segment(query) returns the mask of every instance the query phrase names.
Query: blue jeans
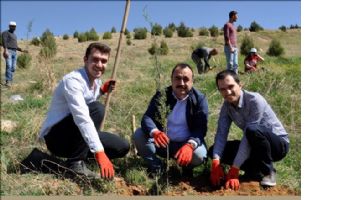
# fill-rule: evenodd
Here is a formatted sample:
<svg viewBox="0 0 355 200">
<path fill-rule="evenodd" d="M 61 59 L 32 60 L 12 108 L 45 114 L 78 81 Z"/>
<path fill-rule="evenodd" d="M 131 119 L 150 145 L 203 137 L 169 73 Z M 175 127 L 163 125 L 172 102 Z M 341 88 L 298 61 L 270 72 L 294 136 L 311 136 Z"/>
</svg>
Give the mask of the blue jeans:
<svg viewBox="0 0 355 200">
<path fill-rule="evenodd" d="M 233 52 L 231 52 L 229 46 L 226 46 L 225 44 L 224 49 L 225 55 L 226 57 L 227 69 L 235 71 L 237 74 L 238 72 L 238 50 L 235 46 L 235 51 Z"/>
<path fill-rule="evenodd" d="M 6 60 L 6 70 L 5 75 L 6 81 L 12 81 L 13 79 L 13 73 L 15 72 L 16 66 L 17 53 L 16 50 L 7 49 L 8 54 L 8 58 Z"/>
<path fill-rule="evenodd" d="M 135 146 L 137 149 L 139 154 L 144 160 L 147 165 L 149 170 L 154 170 L 161 169 L 162 165 L 162 161 L 155 155 L 157 154 L 162 157 L 166 158 L 166 148 L 160 148 L 156 147 L 154 143 L 154 139 L 147 134 L 146 135 L 140 127 L 135 132 L 133 139 Z M 193 155 L 191 163 L 186 167 L 192 168 L 202 164 L 207 157 L 207 150 L 205 145 L 201 145 L 193 151 Z M 176 152 L 187 142 L 174 142 L 170 141 L 169 146 L 169 158 L 174 158 Z"/>
</svg>

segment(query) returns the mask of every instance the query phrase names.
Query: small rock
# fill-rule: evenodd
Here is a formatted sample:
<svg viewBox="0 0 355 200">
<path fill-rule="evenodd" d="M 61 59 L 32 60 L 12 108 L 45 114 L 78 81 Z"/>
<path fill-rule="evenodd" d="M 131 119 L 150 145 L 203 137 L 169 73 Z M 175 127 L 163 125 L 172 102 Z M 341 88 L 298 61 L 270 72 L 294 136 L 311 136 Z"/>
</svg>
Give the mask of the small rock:
<svg viewBox="0 0 355 200">
<path fill-rule="evenodd" d="M 9 120 L 2 120 L 1 123 L 1 131 L 7 132 L 9 133 L 13 132 L 16 128 L 17 127 L 17 123 L 13 121 Z"/>
<path fill-rule="evenodd" d="M 20 96 L 22 95 L 12 95 L 10 98 L 11 101 L 14 102 L 23 101 L 24 99 Z"/>
</svg>

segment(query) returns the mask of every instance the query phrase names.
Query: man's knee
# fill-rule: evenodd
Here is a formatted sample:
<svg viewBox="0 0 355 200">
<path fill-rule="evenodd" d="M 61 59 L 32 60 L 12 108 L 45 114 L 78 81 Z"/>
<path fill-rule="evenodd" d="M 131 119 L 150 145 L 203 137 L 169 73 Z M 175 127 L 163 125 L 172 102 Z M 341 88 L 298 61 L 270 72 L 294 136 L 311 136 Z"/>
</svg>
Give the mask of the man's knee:
<svg viewBox="0 0 355 200">
<path fill-rule="evenodd" d="M 205 146 L 203 145 L 199 147 L 193 152 L 193 158 L 191 163 L 193 166 L 197 166 L 202 164 L 203 163 L 206 158 L 207 160 L 207 150 Z"/>
<path fill-rule="evenodd" d="M 132 138 L 135 145 L 139 145 L 143 143 L 146 143 L 147 137 L 145 133 L 144 133 L 142 128 L 138 128 L 133 135 L 133 138 Z"/>
</svg>

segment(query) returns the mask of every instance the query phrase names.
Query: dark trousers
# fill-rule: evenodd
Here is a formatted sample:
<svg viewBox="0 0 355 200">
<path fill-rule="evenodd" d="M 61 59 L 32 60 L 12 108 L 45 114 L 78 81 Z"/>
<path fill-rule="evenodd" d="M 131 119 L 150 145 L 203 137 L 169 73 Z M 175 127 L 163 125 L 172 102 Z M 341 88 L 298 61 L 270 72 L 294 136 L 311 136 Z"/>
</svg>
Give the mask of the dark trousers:
<svg viewBox="0 0 355 200">
<path fill-rule="evenodd" d="M 284 158 L 288 152 L 289 148 L 289 143 L 279 136 L 275 135 L 269 130 L 263 127 L 257 126 L 250 126 L 246 128 L 245 135 L 251 147 L 250 157 L 244 162 L 240 168 L 247 173 L 250 173 L 256 175 L 269 175 L 272 170 L 274 170 L 272 162 L 278 161 Z M 240 140 L 236 140 L 232 141 L 227 141 L 223 152 L 224 152 L 221 159 L 221 163 L 232 165 L 238 151 L 240 143 Z M 212 159 L 213 150 L 213 146 L 208 150 L 208 154 Z"/>
<path fill-rule="evenodd" d="M 93 156 L 89 149 L 88 145 L 84 140 L 81 134 L 79 129 L 74 122 L 72 114 L 70 114 L 51 128 L 50 132 L 44 137 L 45 139 L 48 150 L 55 155 L 61 157 L 68 158 L 68 161 L 84 160 L 88 158 Z M 93 102 L 88 105 L 91 119 L 92 119 L 98 132 L 100 140 L 104 148 L 105 153 L 110 159 L 119 158 L 124 156 L 128 153 L 130 145 L 127 140 L 118 136 L 119 135 L 99 131 L 99 127 L 103 119 L 104 113 L 104 107 L 101 103 L 97 102 Z"/>
</svg>

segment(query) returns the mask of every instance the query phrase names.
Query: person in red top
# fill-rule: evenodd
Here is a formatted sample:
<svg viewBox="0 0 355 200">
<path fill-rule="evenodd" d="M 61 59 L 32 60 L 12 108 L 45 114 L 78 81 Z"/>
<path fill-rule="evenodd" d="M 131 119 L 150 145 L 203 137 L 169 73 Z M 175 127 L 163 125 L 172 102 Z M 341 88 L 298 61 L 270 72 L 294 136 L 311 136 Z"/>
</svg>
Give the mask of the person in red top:
<svg viewBox="0 0 355 200">
<path fill-rule="evenodd" d="M 225 24 L 223 29 L 224 31 L 224 42 L 225 40 L 224 50 L 226 58 L 227 69 L 234 70 L 237 74 L 238 72 L 238 57 L 237 38 L 237 33 L 233 23 L 237 21 L 238 17 L 237 11 L 230 11 L 229 16 L 229 21 Z"/>
<path fill-rule="evenodd" d="M 257 71 L 257 62 L 260 61 L 264 61 L 264 58 L 260 56 L 257 52 L 256 48 L 251 48 L 251 51 L 250 49 L 249 53 L 244 60 L 245 70 L 245 72 L 253 72 Z"/>
</svg>

